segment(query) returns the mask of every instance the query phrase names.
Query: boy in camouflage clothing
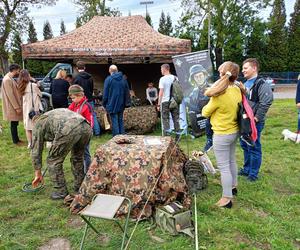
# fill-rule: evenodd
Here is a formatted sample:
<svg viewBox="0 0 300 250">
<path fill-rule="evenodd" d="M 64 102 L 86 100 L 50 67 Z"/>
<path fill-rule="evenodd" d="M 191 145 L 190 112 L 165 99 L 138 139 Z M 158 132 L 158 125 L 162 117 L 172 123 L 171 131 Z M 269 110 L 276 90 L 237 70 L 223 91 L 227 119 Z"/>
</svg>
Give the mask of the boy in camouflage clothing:
<svg viewBox="0 0 300 250">
<path fill-rule="evenodd" d="M 35 178 L 31 184 L 35 187 L 44 180 L 41 173 L 42 163 L 42 153 L 45 141 L 51 141 L 52 143 L 47 159 L 47 163 L 49 170 L 49 175 L 55 190 L 51 195 L 51 199 L 63 199 L 68 193 L 63 170 L 63 162 L 69 152 L 71 151 L 71 160 L 72 172 L 74 176 L 74 190 L 77 192 L 84 178 L 83 158 L 85 146 L 89 141 L 92 134 L 91 127 L 81 115 L 67 109 L 59 108 L 43 114 L 34 120 L 35 125 L 34 126 L 32 140 L 32 151 L 31 155 L 32 159 L 32 163 L 35 170 Z"/>
</svg>

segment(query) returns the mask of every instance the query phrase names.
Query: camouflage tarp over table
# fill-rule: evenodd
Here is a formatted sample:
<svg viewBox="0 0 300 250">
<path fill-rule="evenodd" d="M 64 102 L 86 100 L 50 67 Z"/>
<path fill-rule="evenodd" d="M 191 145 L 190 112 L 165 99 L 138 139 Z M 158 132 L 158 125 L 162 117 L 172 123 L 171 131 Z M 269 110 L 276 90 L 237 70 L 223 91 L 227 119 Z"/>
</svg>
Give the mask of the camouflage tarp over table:
<svg viewBox="0 0 300 250">
<path fill-rule="evenodd" d="M 150 105 L 146 106 L 141 106 L 126 108 L 124 112 L 124 125 L 126 133 L 133 134 L 143 134 L 151 132 L 154 130 L 157 123 L 157 115 L 156 106 L 153 106 Z M 95 110 L 97 117 L 98 120 L 102 129 L 105 130 L 105 126 L 104 117 L 106 114 L 104 107 L 100 106 L 102 107 L 96 107 Z"/>
<path fill-rule="evenodd" d="M 187 159 L 183 152 L 174 143 L 172 137 L 146 136 L 116 136 L 105 144 L 100 146 L 96 151 L 94 159 L 84 180 L 80 188 L 78 196 L 76 195 L 71 205 L 71 211 L 76 214 L 88 204 L 89 204 L 96 193 L 102 193 L 125 196 L 131 199 L 133 204 L 132 217 L 137 217 L 143 206 L 157 178 L 162 170 L 162 174 L 148 204 L 145 209 L 144 216 L 149 217 L 153 211 L 153 207 L 168 203 L 177 199 L 181 200 L 185 207 L 190 207 L 190 202 L 187 187 L 182 170 L 183 166 Z M 145 141 L 149 143 L 149 138 L 161 141 L 161 145 L 145 145 Z M 128 210 L 125 206 L 120 209 L 119 216 Z M 117 144 L 123 140 L 130 140 L 132 143 L 125 143 Z"/>
</svg>

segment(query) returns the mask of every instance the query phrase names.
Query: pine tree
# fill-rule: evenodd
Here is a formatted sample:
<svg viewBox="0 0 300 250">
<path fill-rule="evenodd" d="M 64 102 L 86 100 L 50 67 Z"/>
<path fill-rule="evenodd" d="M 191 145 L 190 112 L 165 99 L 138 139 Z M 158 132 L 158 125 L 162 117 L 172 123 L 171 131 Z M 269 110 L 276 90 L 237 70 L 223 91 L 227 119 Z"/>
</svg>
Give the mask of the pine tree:
<svg viewBox="0 0 300 250">
<path fill-rule="evenodd" d="M 81 18 L 79 17 L 76 18 L 75 27 L 78 28 L 82 26 Z"/>
<path fill-rule="evenodd" d="M 145 18 L 147 22 L 152 28 L 153 26 L 151 17 L 147 11 L 146 16 Z"/>
<path fill-rule="evenodd" d="M 173 32 L 173 27 L 171 18 L 168 12 L 167 16 L 166 25 L 166 35 L 170 36 Z"/>
<path fill-rule="evenodd" d="M 162 34 L 165 34 L 166 22 L 166 20 L 164 12 L 162 11 L 159 22 L 159 25 L 158 32 Z"/>
<path fill-rule="evenodd" d="M 290 71 L 300 71 L 300 0 L 296 0 L 294 8 L 294 12 L 291 15 L 291 17 L 289 25 L 288 36 L 289 53 L 288 62 L 289 60 L 288 69 Z"/>
<path fill-rule="evenodd" d="M 266 41 L 267 24 L 260 19 L 256 19 L 253 23 L 252 27 L 251 28 L 250 34 L 246 39 L 245 50 L 246 58 L 257 58 L 260 63 L 260 69 L 261 71 L 265 71 L 267 66 L 266 63 L 267 63 L 266 58 L 266 45 L 267 39 Z"/>
<path fill-rule="evenodd" d="M 62 35 L 66 34 L 66 28 L 63 20 L 61 20 L 60 29 L 60 35 Z"/>
<path fill-rule="evenodd" d="M 28 32 L 28 43 L 33 43 L 37 41 L 38 41 L 37 36 L 36 30 L 35 28 L 32 20 L 29 21 Z"/>
<path fill-rule="evenodd" d="M 12 40 L 11 49 L 13 62 L 18 64 L 21 65 L 22 65 L 22 47 L 21 49 L 22 42 L 20 34 L 17 30 L 16 32 L 14 32 Z"/>
<path fill-rule="evenodd" d="M 44 23 L 43 32 L 44 40 L 50 39 L 53 38 L 53 35 L 51 26 L 48 20 Z"/>
<path fill-rule="evenodd" d="M 285 4 L 284 0 L 275 0 L 269 21 L 269 26 L 270 32 L 268 37 L 267 50 L 266 61 L 267 59 L 267 71 L 281 72 L 287 70 L 287 65 L 288 61 L 287 58 L 288 54 L 287 39 L 287 31 L 285 25 L 286 19 L 286 15 Z"/>
</svg>

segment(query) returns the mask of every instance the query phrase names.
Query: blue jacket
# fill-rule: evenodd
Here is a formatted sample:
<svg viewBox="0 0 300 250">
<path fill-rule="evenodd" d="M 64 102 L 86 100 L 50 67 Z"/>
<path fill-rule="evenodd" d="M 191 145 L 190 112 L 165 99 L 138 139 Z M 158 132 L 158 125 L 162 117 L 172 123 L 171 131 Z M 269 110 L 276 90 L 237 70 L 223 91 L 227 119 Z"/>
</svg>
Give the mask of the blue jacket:
<svg viewBox="0 0 300 250">
<path fill-rule="evenodd" d="M 297 83 L 296 98 L 296 104 L 299 103 L 300 103 L 300 81 L 299 79 Z"/>
<path fill-rule="evenodd" d="M 127 82 L 123 79 L 123 74 L 120 72 L 116 72 L 106 78 L 104 84 L 103 105 L 107 112 L 110 113 L 118 113 L 124 111 L 125 108 L 127 103 L 128 103 L 129 91 Z"/>
</svg>

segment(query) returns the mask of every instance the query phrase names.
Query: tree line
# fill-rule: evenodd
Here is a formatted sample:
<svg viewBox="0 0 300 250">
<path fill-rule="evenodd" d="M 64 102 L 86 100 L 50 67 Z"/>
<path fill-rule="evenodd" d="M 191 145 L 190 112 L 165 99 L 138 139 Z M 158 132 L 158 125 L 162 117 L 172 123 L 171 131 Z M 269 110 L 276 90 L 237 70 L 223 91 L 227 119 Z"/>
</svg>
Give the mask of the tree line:
<svg viewBox="0 0 300 250">
<path fill-rule="evenodd" d="M 192 52 L 210 48 L 211 56 L 216 69 L 223 61 L 230 60 L 240 64 L 245 58 L 254 57 L 258 58 L 261 63 L 261 70 L 267 72 L 300 71 L 300 0 L 296 0 L 289 22 L 287 23 L 286 9 L 284 0 L 254 0 L 250 1 L 238 0 L 217 1 L 213 0 L 181 0 L 182 14 L 177 23 L 173 25 L 170 15 L 162 12 L 159 21 L 158 32 L 170 36 L 181 38 L 190 39 L 192 43 Z M 20 5 L 12 5 L 16 1 L 8 0 L 0 0 L 0 20 L 0 68 L 7 68 L 9 57 L 13 62 L 22 63 L 21 52 L 22 36 L 27 35 L 27 42 L 32 43 L 38 41 L 33 20 L 28 18 L 28 5 L 48 5 L 55 4 L 55 0 L 19 0 Z M 107 7 L 105 0 L 72 0 L 77 5 L 81 7 L 75 25 L 79 27 L 87 22 L 96 15 L 121 16 L 121 11 Z M 27 66 L 33 75 L 44 74 L 52 67 L 53 63 L 28 60 Z M 54 38 L 50 22 L 45 21 L 43 29 L 43 40 Z M 271 12 L 267 20 L 262 19 L 259 14 L 267 8 L 271 8 Z M 60 36 L 67 32 L 63 19 L 60 25 Z M 153 26 L 151 17 L 148 12 L 145 18 L 149 25 Z M 208 37 L 211 43 L 208 44 Z"/>
</svg>

